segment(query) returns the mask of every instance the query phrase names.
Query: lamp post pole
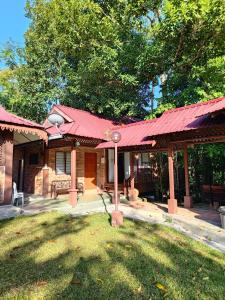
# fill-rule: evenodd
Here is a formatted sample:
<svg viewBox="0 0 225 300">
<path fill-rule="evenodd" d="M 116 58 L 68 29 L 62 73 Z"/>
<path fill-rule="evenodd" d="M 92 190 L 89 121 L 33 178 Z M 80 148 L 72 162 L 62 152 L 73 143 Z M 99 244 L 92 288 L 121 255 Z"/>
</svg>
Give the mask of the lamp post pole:
<svg viewBox="0 0 225 300">
<path fill-rule="evenodd" d="M 115 154 L 114 159 L 114 195 L 115 205 L 115 209 L 116 210 L 112 211 L 111 217 L 111 222 L 112 226 L 117 227 L 123 224 L 123 214 L 122 212 L 118 210 L 118 144 L 121 139 L 121 134 L 118 132 L 113 132 L 112 135 L 112 140 L 114 143 L 114 150 Z"/>
<path fill-rule="evenodd" d="M 117 143 L 114 143 L 115 147 L 115 151 L 114 166 L 114 189 L 115 205 L 115 211 L 118 211 L 118 150 Z"/>
</svg>

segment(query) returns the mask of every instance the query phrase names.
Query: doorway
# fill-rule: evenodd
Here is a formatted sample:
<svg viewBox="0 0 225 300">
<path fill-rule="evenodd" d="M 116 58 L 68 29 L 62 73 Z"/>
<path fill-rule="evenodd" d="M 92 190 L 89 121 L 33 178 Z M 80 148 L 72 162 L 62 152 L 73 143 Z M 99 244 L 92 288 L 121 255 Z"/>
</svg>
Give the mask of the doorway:
<svg viewBox="0 0 225 300">
<path fill-rule="evenodd" d="M 87 153 L 89 152 L 85 153 L 85 170 L 84 174 L 85 178 L 85 189 L 87 190 L 96 189 L 97 181 L 97 153 Z"/>
<path fill-rule="evenodd" d="M 130 162 L 129 153 L 127 152 L 124 153 L 120 152 L 118 154 L 118 183 L 121 184 L 122 184 L 125 178 L 127 179 L 130 175 Z M 107 168 L 108 178 L 108 183 L 113 183 L 114 181 L 114 149 L 108 149 L 108 157 L 107 164 L 108 162 Z"/>
<path fill-rule="evenodd" d="M 122 184 L 124 180 L 124 153 L 118 153 L 118 183 Z"/>
</svg>

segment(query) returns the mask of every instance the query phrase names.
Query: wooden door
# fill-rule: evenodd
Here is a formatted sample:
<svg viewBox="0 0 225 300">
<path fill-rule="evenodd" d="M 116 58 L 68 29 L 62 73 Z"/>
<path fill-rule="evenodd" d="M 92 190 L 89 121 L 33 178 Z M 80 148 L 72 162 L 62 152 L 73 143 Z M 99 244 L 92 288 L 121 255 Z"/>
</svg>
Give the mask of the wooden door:
<svg viewBox="0 0 225 300">
<path fill-rule="evenodd" d="M 96 189 L 97 179 L 97 153 L 85 153 L 85 189 Z"/>
</svg>

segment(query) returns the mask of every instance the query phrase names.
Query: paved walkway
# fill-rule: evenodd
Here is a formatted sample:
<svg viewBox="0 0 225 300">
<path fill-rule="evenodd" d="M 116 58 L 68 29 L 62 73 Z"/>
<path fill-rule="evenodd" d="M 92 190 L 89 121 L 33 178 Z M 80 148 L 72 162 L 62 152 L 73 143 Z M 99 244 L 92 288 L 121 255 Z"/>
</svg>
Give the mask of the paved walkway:
<svg viewBox="0 0 225 300">
<path fill-rule="evenodd" d="M 119 209 L 123 212 L 125 217 L 133 219 L 142 220 L 151 223 L 163 224 L 174 228 L 195 239 L 203 242 L 212 247 L 225 253 L 225 230 L 220 227 L 219 215 L 216 211 L 203 208 L 198 208 L 190 210 L 182 208 L 178 208 L 178 214 L 174 215 L 170 215 L 166 212 L 167 208 L 165 204 L 147 203 L 137 201 L 131 206 L 126 203 L 121 203 Z M 47 200 L 39 199 L 31 201 L 29 204 L 25 205 L 23 209 L 11 206 L 0 208 L 0 219 L 15 217 L 22 214 L 25 215 L 31 215 L 47 211 L 57 211 L 74 216 L 79 216 L 97 212 L 104 212 L 111 213 L 114 208 L 110 201 L 110 197 L 106 194 L 104 194 L 95 201 L 79 201 L 75 208 L 71 208 L 67 199 Z"/>
</svg>

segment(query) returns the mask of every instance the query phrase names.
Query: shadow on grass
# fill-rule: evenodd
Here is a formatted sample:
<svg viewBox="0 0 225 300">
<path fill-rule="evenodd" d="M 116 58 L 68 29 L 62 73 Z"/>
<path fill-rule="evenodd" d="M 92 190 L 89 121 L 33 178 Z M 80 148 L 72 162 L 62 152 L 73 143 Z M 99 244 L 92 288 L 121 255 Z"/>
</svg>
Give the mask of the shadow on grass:
<svg viewBox="0 0 225 300">
<path fill-rule="evenodd" d="M 111 223 L 111 215 L 107 208 L 106 202 L 104 197 L 101 193 L 100 196 L 102 199 L 103 204 L 105 209 L 105 213 L 106 212 L 108 216 L 108 221 L 110 225 Z M 110 198 L 110 203 L 112 200 L 112 198 Z M 107 194 L 109 194 L 108 192 Z"/>
<path fill-rule="evenodd" d="M 31 298 L 37 293 L 44 298 L 48 297 L 52 299 L 162 299 L 211 299 L 216 297 L 222 300 L 225 293 L 224 281 L 225 277 L 225 256 L 193 241 L 170 229 L 164 228 L 158 225 L 152 225 L 142 222 L 125 221 L 125 226 L 118 229 L 113 228 L 108 225 L 106 215 L 94 215 L 77 218 L 54 214 L 54 218 L 50 218 L 52 214 L 44 214 L 36 216 L 15 219 L 1 222 L 1 233 L 5 233 L 0 245 L 4 249 L 0 269 L 1 282 L 0 287 L 0 297 L 10 298 L 17 297 Z M 49 257 L 45 256 L 45 251 L 53 251 L 57 248 L 57 255 Z M 21 227 L 12 229 L 19 222 Z M 17 229 L 22 232 L 17 234 Z M 30 236 L 26 237 L 29 233 L 30 225 Z M 37 252 L 37 256 L 31 254 Z M 24 233 L 20 229 L 24 228 Z"/>
</svg>

